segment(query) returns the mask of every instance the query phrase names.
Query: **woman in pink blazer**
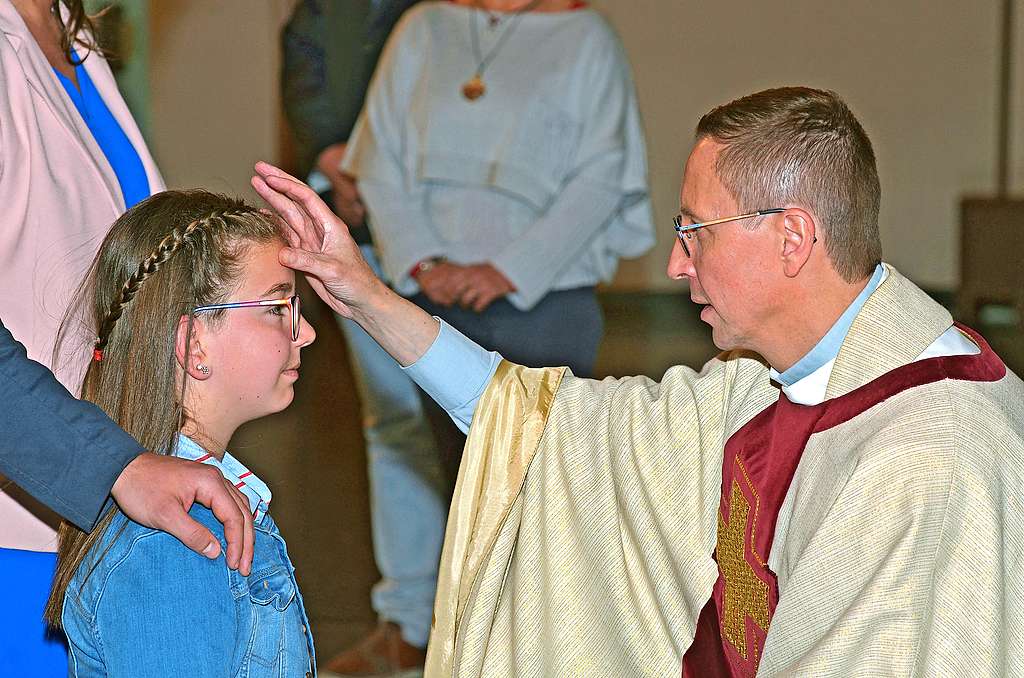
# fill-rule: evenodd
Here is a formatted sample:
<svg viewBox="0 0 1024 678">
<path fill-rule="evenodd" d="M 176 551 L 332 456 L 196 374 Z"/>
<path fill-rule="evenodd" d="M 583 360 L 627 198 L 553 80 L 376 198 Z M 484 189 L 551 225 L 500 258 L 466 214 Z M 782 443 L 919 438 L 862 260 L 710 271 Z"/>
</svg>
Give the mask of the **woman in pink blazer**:
<svg viewBox="0 0 1024 678">
<path fill-rule="evenodd" d="M 81 11 L 81 0 L 0 0 L 0 247 L 0 316 L 10 332 L 26 346 L 30 357 L 51 368 L 73 393 L 90 355 L 84 351 L 79 362 L 62 356 L 61 365 L 52 364 L 54 341 L 59 322 L 110 224 L 125 210 L 125 196 L 116 167 L 120 157 L 130 156 L 140 183 L 149 193 L 163 190 L 163 182 L 142 137 L 117 88 L 111 71 L 101 54 L 89 50 L 89 29 L 80 30 L 70 46 L 60 41 Z M 0 547 L 55 550 L 54 532 L 0 492 Z M 110 150 L 120 142 L 120 151 L 113 155 Z"/>
</svg>

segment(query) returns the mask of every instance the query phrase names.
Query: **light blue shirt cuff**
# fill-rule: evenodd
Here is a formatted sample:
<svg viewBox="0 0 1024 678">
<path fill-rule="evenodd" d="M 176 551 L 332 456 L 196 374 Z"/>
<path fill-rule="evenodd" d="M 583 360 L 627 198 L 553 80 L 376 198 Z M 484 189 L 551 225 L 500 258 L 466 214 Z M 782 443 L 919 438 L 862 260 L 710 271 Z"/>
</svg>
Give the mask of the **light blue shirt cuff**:
<svg viewBox="0 0 1024 678">
<path fill-rule="evenodd" d="M 444 409 L 463 432 L 467 432 L 478 402 L 503 357 L 496 352 L 489 352 L 437 317 L 440 323 L 439 333 L 430 347 L 416 362 L 402 369 L 429 395 Z"/>
</svg>

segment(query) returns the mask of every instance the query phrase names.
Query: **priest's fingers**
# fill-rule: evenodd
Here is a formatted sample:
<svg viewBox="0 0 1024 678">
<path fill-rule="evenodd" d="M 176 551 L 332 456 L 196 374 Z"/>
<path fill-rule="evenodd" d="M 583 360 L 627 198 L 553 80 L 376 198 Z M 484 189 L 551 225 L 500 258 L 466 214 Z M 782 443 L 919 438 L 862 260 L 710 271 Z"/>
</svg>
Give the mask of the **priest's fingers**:
<svg viewBox="0 0 1024 678">
<path fill-rule="evenodd" d="M 375 284 L 380 284 L 370 268 L 358 255 L 354 258 L 343 260 L 329 253 L 322 254 L 311 252 L 307 250 L 287 247 L 282 249 L 279 255 L 279 260 L 283 265 L 305 273 L 317 295 L 335 311 L 345 317 L 352 317 L 352 307 L 369 298 Z"/>
<path fill-rule="evenodd" d="M 303 209 L 288 197 L 269 186 L 262 176 L 254 176 L 250 183 L 256 191 L 271 207 L 278 214 L 282 222 L 288 227 L 285 231 L 286 238 L 291 246 L 299 246 L 312 251 L 319 251 L 322 243 L 322 234 L 318 233 Z"/>
<path fill-rule="evenodd" d="M 311 275 L 326 283 L 336 277 L 335 267 L 338 261 L 328 255 L 311 252 L 305 249 L 286 247 L 279 254 L 279 261 L 284 265 L 295 270 Z"/>
<path fill-rule="evenodd" d="M 291 180 L 299 183 L 303 183 L 300 180 L 278 167 L 270 163 L 263 161 L 258 161 L 255 166 L 255 169 L 259 175 L 265 178 L 269 176 L 275 176 Z"/>
<path fill-rule="evenodd" d="M 311 189 L 298 179 L 272 165 L 261 161 L 256 164 L 255 168 L 257 175 L 253 177 L 252 184 L 259 194 L 279 212 L 308 244 L 317 243 L 322 235 L 322 225 L 327 220 L 337 220 L 336 216 Z M 310 211 L 308 203 L 295 199 L 293 193 L 304 189 L 314 196 L 321 209 Z M 291 192 L 281 190 L 282 185 L 293 187 Z M 268 180 L 276 185 L 267 184 Z"/>
<path fill-rule="evenodd" d="M 334 222 L 343 223 L 311 188 L 302 182 L 279 170 L 278 173 L 261 174 L 265 183 L 276 191 L 283 194 L 295 203 L 303 208 L 315 225 L 322 227 L 324 224 Z M 257 171 L 268 168 L 275 170 L 277 169 L 265 163 L 257 163 L 256 167 Z"/>
</svg>

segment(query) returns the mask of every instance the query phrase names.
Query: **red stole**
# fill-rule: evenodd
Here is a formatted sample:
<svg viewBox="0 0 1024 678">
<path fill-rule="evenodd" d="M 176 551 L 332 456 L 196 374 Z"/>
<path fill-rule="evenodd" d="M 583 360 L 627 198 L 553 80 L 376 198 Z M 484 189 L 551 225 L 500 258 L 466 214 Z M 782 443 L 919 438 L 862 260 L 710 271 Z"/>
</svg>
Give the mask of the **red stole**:
<svg viewBox="0 0 1024 678">
<path fill-rule="evenodd" d="M 958 325 L 981 349 L 981 354 L 931 358 L 901 366 L 848 393 L 812 407 L 793 404 L 782 392 L 778 401 L 764 410 L 730 437 L 724 451 L 722 484 L 715 555 L 719 573 L 710 599 L 700 614 L 694 640 L 683 659 L 683 678 L 754 677 L 761 658 L 769 626 L 779 600 L 777 577 L 767 566 L 779 512 L 809 437 L 846 422 L 902 391 L 944 379 L 996 381 L 1005 376 L 1006 367 L 980 335 L 968 328 Z"/>
</svg>

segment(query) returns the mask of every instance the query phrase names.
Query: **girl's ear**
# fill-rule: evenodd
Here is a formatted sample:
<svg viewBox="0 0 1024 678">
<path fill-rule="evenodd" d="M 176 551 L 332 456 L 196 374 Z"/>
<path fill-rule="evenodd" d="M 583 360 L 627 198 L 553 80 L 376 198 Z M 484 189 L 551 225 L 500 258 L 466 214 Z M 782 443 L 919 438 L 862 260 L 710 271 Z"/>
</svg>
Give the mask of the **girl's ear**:
<svg viewBox="0 0 1024 678">
<path fill-rule="evenodd" d="M 190 316 L 182 315 L 177 326 L 175 341 L 175 355 L 177 363 L 191 378 L 201 381 L 208 379 L 212 370 L 205 363 L 206 354 L 203 348 L 203 336 L 205 332 L 205 325 L 201 319 L 193 317 L 191 324 L 191 333 L 189 332 Z"/>
</svg>

